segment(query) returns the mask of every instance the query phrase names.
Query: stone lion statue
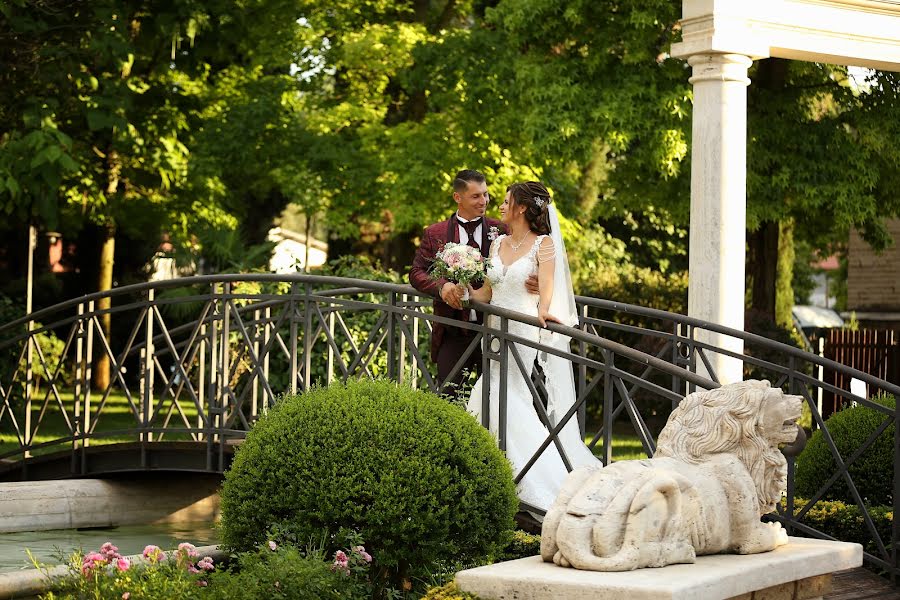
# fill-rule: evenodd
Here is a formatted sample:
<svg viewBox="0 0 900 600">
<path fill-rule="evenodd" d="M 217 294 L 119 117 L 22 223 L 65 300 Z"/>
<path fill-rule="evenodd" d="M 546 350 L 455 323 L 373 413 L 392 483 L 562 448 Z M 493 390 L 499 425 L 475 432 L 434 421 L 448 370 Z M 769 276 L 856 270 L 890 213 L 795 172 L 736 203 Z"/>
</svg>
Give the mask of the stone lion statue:
<svg viewBox="0 0 900 600">
<path fill-rule="evenodd" d="M 773 512 L 786 486 L 787 465 L 778 445 L 792 443 L 798 435 L 797 419 L 801 416 L 802 397 L 786 395 L 779 389 L 770 387 L 769 382 L 751 380 L 688 395 L 673 412 L 659 437 L 657 451 L 652 459 L 616 462 L 607 467 L 583 467 L 570 473 L 542 524 L 541 554 L 544 561 L 585 570 L 618 571 L 694 562 L 697 555 L 724 553 L 752 554 L 769 551 L 788 542 L 786 533 L 779 523 L 761 523 L 760 515 Z"/>
</svg>

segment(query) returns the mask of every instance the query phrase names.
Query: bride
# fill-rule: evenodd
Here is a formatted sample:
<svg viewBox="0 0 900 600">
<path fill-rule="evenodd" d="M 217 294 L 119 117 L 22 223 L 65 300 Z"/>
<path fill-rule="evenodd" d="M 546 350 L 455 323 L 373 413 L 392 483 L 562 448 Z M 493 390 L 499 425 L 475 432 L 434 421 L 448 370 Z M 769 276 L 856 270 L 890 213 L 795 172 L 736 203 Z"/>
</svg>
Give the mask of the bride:
<svg viewBox="0 0 900 600">
<path fill-rule="evenodd" d="M 473 299 L 538 318 L 541 325 L 551 322 L 574 326 L 578 321 L 568 264 L 557 216 L 546 187 L 542 183 L 530 181 L 509 186 L 501 209 L 501 219 L 510 234 L 496 237 L 490 248 L 490 263 L 485 284 L 480 290 L 468 289 Z M 531 373 L 522 374 L 510 350 L 507 360 L 506 398 L 507 402 L 506 452 L 517 477 L 550 434 L 538 414 L 526 379 Z M 517 489 L 520 500 L 545 512 L 552 504 L 568 472 L 555 444 L 551 442 L 521 478 Z M 544 372 L 548 394 L 547 416 L 551 427 L 555 427 L 576 401 L 571 361 L 542 351 L 539 362 Z M 598 462 L 581 438 L 577 420 L 573 415 L 559 433 L 559 441 L 573 469 Z M 509 321 L 509 334 L 569 352 L 569 338 L 515 321 Z M 490 371 L 490 431 L 498 436 L 500 376 L 499 361 L 492 361 Z M 483 373 L 472 390 L 466 410 L 481 419 L 482 401 Z M 537 349 L 521 344 L 514 344 L 523 364 L 530 372 L 537 353 Z M 539 283 L 539 295 L 529 293 L 523 284 L 536 270 Z"/>
</svg>

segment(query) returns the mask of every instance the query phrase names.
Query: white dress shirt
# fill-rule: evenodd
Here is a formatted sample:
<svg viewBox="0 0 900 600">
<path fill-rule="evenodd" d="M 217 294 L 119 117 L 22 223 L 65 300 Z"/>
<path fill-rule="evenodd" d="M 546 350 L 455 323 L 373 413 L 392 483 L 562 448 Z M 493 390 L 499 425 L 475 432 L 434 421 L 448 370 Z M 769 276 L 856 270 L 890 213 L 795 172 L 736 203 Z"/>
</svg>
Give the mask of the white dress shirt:
<svg viewBox="0 0 900 600">
<path fill-rule="evenodd" d="M 469 220 L 462 218 L 457 211 L 456 217 L 458 221 L 459 243 L 464 244 L 468 244 L 469 238 L 468 232 L 460 223 L 468 223 Z M 482 232 L 482 228 L 486 218 L 481 217 L 481 223 L 475 228 L 474 236 L 480 248 L 483 237 Z M 472 310 L 471 309 L 469 317 L 471 322 L 476 321 L 476 311 Z"/>
<path fill-rule="evenodd" d="M 467 230 L 460 224 L 469 222 L 469 220 L 463 218 L 457 213 L 458 226 L 459 238 L 459 243 L 463 244 L 467 244 L 469 240 L 469 236 Z M 480 248 L 483 237 L 483 229 L 484 217 L 481 217 L 481 223 L 476 228 L 474 232 L 474 236 Z"/>
</svg>

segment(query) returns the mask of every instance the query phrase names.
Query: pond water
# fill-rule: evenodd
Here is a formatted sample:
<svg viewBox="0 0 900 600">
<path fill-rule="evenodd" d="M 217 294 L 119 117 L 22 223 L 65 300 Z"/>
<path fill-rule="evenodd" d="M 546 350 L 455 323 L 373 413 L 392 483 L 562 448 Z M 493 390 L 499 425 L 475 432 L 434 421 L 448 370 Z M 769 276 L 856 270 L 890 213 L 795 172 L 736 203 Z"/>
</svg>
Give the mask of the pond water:
<svg viewBox="0 0 900 600">
<path fill-rule="evenodd" d="M 176 548 L 178 543 L 189 542 L 197 546 L 218 544 L 217 532 L 210 523 L 203 523 L 141 525 L 75 530 L 57 530 L 0 534 L 0 573 L 33 567 L 25 551 L 30 550 L 37 560 L 48 565 L 61 564 L 57 556 L 61 550 L 67 557 L 74 550 L 82 549 L 86 551 L 97 550 L 104 542 L 109 541 L 116 545 L 122 555 L 139 554 L 149 543 L 167 550 Z"/>
</svg>

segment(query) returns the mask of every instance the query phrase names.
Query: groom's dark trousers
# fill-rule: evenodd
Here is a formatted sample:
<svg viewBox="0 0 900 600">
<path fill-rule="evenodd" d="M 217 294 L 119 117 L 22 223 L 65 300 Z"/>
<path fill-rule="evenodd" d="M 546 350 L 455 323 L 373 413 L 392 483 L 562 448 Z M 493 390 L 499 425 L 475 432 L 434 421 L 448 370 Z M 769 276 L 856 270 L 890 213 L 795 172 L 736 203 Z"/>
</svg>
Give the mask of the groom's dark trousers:
<svg viewBox="0 0 900 600">
<path fill-rule="evenodd" d="M 437 251 L 447 242 L 459 242 L 459 224 L 455 213 L 449 219 L 426 227 L 409 273 L 410 284 L 419 291 L 433 297 L 434 315 L 462 321 L 470 321 L 471 309 L 457 310 L 441 300 L 440 291 L 448 279 L 433 279 L 429 272 Z M 481 363 L 481 354 L 480 345 L 475 350 L 452 381 L 447 381 L 448 376 L 469 345 L 475 337 L 475 333 L 461 328 L 434 323 L 432 328 L 431 357 L 437 365 L 439 384 L 448 383 L 459 383 L 462 379 L 462 370 L 480 371 Z M 490 240 L 488 236 L 491 227 L 495 227 L 502 232 L 506 230 L 500 221 L 484 217 L 478 241 L 481 253 L 485 257 L 489 256 Z M 476 322 L 482 322 L 483 317 L 481 313 L 476 313 Z"/>
</svg>

